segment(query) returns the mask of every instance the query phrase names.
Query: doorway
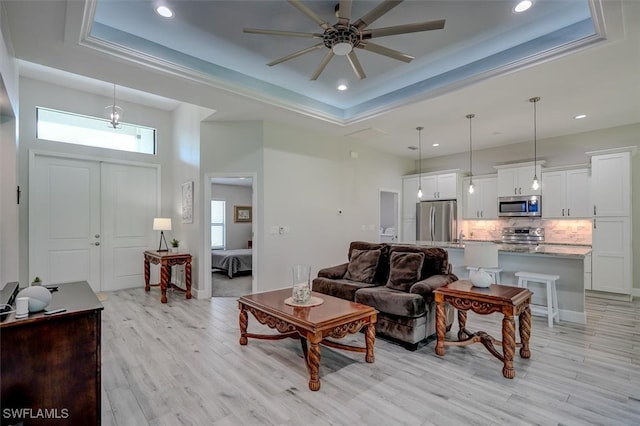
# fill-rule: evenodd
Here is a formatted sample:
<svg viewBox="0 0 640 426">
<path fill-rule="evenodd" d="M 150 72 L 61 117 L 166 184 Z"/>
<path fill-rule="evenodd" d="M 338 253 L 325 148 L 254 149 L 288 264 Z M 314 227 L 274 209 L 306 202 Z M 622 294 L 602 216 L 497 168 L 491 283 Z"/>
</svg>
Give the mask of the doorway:
<svg viewBox="0 0 640 426">
<path fill-rule="evenodd" d="M 380 189 L 379 194 L 379 242 L 398 242 L 399 207 L 399 192 L 395 191 Z"/>
<path fill-rule="evenodd" d="M 257 272 L 259 242 L 257 226 L 257 181 L 255 173 L 213 173 L 205 175 L 204 201 L 205 211 L 205 218 L 211 218 L 211 230 L 205 228 L 209 225 L 208 220 L 204 220 L 205 249 L 204 262 L 204 294 L 214 297 L 235 297 L 255 292 L 257 287 Z M 222 239 L 213 233 L 219 232 L 220 217 L 212 217 L 212 207 L 216 204 L 225 206 L 224 223 L 224 244 L 220 244 Z M 232 262 L 239 266 L 239 271 L 221 270 L 221 263 L 231 264 Z M 241 213 L 241 217 L 235 217 Z"/>
<path fill-rule="evenodd" d="M 144 281 L 142 262 L 142 252 L 153 245 L 155 236 L 151 225 L 159 207 L 159 168 L 155 165 L 133 165 L 32 153 L 29 166 L 29 278 L 39 276 L 46 283 L 87 281 L 95 292 L 116 290 L 140 286 Z"/>
</svg>

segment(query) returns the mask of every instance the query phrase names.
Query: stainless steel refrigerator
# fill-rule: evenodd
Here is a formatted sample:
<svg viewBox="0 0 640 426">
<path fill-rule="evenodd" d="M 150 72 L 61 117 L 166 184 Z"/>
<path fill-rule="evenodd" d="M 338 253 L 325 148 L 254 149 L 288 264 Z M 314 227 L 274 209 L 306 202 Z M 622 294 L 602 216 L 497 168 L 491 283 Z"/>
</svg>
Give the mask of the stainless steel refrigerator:
<svg viewBox="0 0 640 426">
<path fill-rule="evenodd" d="M 417 203 L 416 207 L 417 209 L 416 216 L 417 220 L 416 235 L 416 239 L 420 241 L 436 241 L 449 242 L 457 239 L 457 204 L 455 200 L 445 200 L 443 201 L 425 201 Z"/>
</svg>

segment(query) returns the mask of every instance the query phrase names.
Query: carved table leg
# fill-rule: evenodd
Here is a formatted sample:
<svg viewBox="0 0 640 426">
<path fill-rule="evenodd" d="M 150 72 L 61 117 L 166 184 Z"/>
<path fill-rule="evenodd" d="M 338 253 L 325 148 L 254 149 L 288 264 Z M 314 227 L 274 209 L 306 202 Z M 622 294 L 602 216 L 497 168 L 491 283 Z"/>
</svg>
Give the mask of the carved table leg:
<svg viewBox="0 0 640 426">
<path fill-rule="evenodd" d="M 367 363 L 374 363 L 374 355 L 375 333 L 375 328 L 374 324 L 368 324 L 365 333 L 366 350 L 366 354 L 365 359 Z"/>
<path fill-rule="evenodd" d="M 459 327 L 458 336 L 458 340 L 463 340 L 468 337 L 466 331 L 467 312 L 459 309 L 457 314 Z"/>
<path fill-rule="evenodd" d="M 510 315 L 505 315 L 502 322 L 502 343 L 504 359 L 503 372 L 503 377 L 511 379 L 515 377 L 515 371 L 513 367 L 513 361 L 516 344 L 515 339 L 515 324 L 514 317 Z"/>
<path fill-rule="evenodd" d="M 170 267 L 165 264 L 161 264 L 161 303 L 167 303 L 167 295 L 166 297 L 167 288 L 168 282 L 169 284 Z"/>
<path fill-rule="evenodd" d="M 320 356 L 320 341 L 322 340 L 321 336 L 314 335 L 312 334 L 308 334 L 308 343 L 310 344 L 308 353 L 307 360 L 308 369 L 310 377 L 308 385 L 311 391 L 318 391 L 320 388 L 319 372 Z"/>
<path fill-rule="evenodd" d="M 144 263 L 144 267 L 145 285 L 145 291 L 150 291 L 150 262 L 145 258 Z"/>
<path fill-rule="evenodd" d="M 445 345 L 444 345 L 446 330 L 446 320 L 445 305 L 444 301 L 437 301 L 436 306 L 436 331 L 437 335 L 436 352 L 437 355 L 442 356 L 445 354 Z"/>
<path fill-rule="evenodd" d="M 520 356 L 523 358 L 530 358 L 531 353 L 530 352 L 529 344 L 531 329 L 531 310 L 528 304 L 523 310 L 519 316 L 519 331 L 521 343 L 522 345 L 520 349 Z"/>
<path fill-rule="evenodd" d="M 246 334 L 247 335 L 248 316 L 246 311 L 243 306 L 240 307 L 239 318 L 240 337 L 239 341 L 240 345 L 247 345 L 248 341 Z"/>
<path fill-rule="evenodd" d="M 192 298 L 191 287 L 191 261 L 187 259 L 185 266 L 185 278 L 186 284 L 186 299 L 190 299 Z"/>
</svg>

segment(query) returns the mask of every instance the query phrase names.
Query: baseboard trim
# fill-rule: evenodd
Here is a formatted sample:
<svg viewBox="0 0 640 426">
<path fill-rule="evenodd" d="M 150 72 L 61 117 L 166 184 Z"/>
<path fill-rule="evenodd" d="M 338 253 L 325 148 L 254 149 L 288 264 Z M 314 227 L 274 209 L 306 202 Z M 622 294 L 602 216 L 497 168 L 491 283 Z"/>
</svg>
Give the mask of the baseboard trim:
<svg viewBox="0 0 640 426">
<path fill-rule="evenodd" d="M 588 290 L 584 293 L 589 296 L 594 297 L 605 299 L 615 300 L 622 301 L 632 301 L 633 296 L 640 297 L 640 289 L 632 289 L 631 293 L 629 294 L 615 293 L 607 292 L 592 290 Z"/>
</svg>

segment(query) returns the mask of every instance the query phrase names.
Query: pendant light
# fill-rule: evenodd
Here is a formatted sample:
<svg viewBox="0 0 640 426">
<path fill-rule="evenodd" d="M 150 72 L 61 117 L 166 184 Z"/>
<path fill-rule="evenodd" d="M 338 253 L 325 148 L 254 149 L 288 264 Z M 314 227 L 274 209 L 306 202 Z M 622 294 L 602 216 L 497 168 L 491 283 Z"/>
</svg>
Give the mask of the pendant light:
<svg viewBox="0 0 640 426">
<path fill-rule="evenodd" d="M 122 127 L 120 122 L 123 110 L 122 108 L 116 105 L 116 98 L 115 93 L 116 86 L 114 82 L 113 87 L 113 104 L 108 106 L 105 108 L 106 112 L 106 116 L 109 121 L 108 126 L 118 130 Z"/>
<path fill-rule="evenodd" d="M 421 169 L 421 132 L 424 128 L 425 127 L 420 126 L 415 128 L 418 132 L 419 138 L 419 178 L 418 191 L 417 195 L 418 199 L 421 199 L 423 194 L 422 192 L 421 183 L 421 174 L 422 176 Z"/>
<path fill-rule="evenodd" d="M 472 120 L 475 116 L 475 114 L 469 114 L 465 116 L 467 117 L 465 118 L 469 119 L 469 161 L 470 167 L 469 165 L 470 173 L 470 180 L 468 190 L 469 194 L 473 194 L 474 193 L 474 189 L 472 177 L 473 177 L 472 168 Z"/>
<path fill-rule="evenodd" d="M 528 100 L 533 103 L 534 131 L 534 175 L 532 183 L 532 190 L 538 190 L 540 185 L 538 180 L 537 173 L 537 116 L 536 105 L 539 100 L 540 102 L 540 97 L 533 97 Z"/>
</svg>

